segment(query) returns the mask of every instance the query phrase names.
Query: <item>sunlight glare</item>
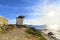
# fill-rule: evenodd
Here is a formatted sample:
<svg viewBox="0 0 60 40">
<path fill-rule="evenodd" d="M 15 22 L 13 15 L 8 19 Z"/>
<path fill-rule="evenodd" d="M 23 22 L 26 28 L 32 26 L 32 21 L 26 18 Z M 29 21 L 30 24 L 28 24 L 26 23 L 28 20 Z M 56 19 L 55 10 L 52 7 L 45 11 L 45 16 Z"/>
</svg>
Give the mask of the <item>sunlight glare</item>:
<svg viewBox="0 0 60 40">
<path fill-rule="evenodd" d="M 52 17 L 50 16 L 55 16 L 55 12 L 53 11 L 50 11 L 48 14 L 48 16 Z"/>
</svg>

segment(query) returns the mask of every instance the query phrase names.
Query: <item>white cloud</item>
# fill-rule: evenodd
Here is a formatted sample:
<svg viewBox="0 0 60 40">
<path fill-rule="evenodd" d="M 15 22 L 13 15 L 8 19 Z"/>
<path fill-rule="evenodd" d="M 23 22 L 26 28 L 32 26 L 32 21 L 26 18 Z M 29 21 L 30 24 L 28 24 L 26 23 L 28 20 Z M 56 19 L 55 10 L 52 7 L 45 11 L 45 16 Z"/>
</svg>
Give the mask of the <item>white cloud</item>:
<svg viewBox="0 0 60 40">
<path fill-rule="evenodd" d="M 28 19 L 30 20 L 26 19 L 24 23 L 26 24 L 35 25 L 43 25 L 41 24 L 45 25 L 45 21 L 44 18 L 36 18 L 32 19 Z M 44 21 L 43 22 L 43 20 L 44 20 Z"/>
<path fill-rule="evenodd" d="M 48 4 L 50 5 L 47 4 L 48 0 L 45 0 L 43 4 L 43 6 L 42 6 L 39 4 L 32 8 L 34 11 L 35 12 L 31 15 L 40 15 L 36 18 L 30 19 L 31 20 L 26 20 L 25 24 L 26 23 L 31 24 L 37 24 L 35 25 L 44 24 L 60 24 L 60 20 L 59 22 L 60 18 L 59 19 L 60 15 L 60 7 L 56 5 L 55 1 L 53 4 Z M 50 15 L 55 15 L 54 17 L 50 17 L 52 16 Z M 50 14 L 48 13 L 51 13 L 51 12 L 55 14 Z M 42 9 L 42 13 L 40 13 L 41 11 Z M 49 14 L 50 16 L 49 18 L 48 14 Z M 28 21 L 28 22 L 27 23 L 27 21 Z"/>
</svg>

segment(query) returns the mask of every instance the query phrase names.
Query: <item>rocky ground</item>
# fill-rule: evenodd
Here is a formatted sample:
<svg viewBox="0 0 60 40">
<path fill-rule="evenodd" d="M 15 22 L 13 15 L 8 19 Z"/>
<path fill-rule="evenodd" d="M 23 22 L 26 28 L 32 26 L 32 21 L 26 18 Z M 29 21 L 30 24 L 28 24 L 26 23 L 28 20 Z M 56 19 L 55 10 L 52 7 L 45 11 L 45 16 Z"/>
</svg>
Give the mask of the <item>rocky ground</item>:
<svg viewBox="0 0 60 40">
<path fill-rule="evenodd" d="M 26 33 L 25 30 L 26 32 L 26 28 L 14 28 L 14 29 L 7 32 L 8 33 L 0 34 L 0 40 L 39 40 L 39 38 L 36 38 L 38 37 L 31 34 Z"/>
</svg>

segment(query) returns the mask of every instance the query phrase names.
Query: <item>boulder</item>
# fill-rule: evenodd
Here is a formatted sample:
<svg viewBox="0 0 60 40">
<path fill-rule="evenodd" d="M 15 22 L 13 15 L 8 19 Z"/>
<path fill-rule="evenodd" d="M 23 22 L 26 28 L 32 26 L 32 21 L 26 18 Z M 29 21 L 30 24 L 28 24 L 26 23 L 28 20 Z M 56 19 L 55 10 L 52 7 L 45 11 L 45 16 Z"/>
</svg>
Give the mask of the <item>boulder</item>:
<svg viewBox="0 0 60 40">
<path fill-rule="evenodd" d="M 8 20 L 5 18 L 0 16 L 0 26 L 8 25 Z"/>
</svg>

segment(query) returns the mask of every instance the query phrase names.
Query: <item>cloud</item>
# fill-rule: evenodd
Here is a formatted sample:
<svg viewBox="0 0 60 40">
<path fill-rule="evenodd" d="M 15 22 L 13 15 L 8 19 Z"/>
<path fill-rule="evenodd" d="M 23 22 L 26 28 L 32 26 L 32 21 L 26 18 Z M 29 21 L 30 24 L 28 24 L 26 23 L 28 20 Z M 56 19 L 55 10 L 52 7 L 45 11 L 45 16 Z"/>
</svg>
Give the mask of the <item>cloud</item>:
<svg viewBox="0 0 60 40">
<path fill-rule="evenodd" d="M 48 25 L 60 25 L 60 20 L 59 22 L 60 18 L 59 19 L 60 15 L 60 6 L 56 3 L 59 1 L 57 0 L 57 2 L 55 1 L 53 1 L 53 3 L 48 5 L 47 3 L 44 7 L 43 13 L 44 11 L 44 17 L 46 21 L 44 22 Z"/>
<path fill-rule="evenodd" d="M 35 18 L 33 19 L 28 19 L 30 20 L 26 19 L 24 22 L 24 24 L 33 25 L 43 25 L 41 24 L 45 25 L 45 21 L 43 21 L 44 19 Z"/>
<path fill-rule="evenodd" d="M 41 5 L 39 4 L 32 7 L 32 9 L 34 11 L 32 15 L 36 15 L 35 18 L 30 19 L 29 21 L 27 20 L 25 23 L 28 23 L 28 24 L 35 24 L 36 25 L 36 24 L 39 25 L 39 24 L 48 24 L 49 25 L 49 24 L 60 24 L 59 20 L 60 20 L 59 16 L 60 17 L 60 6 L 57 6 L 57 3 L 58 1 L 56 2 L 56 0 L 45 0 L 45 1 L 43 1 L 43 4 Z M 56 15 L 54 17 L 51 17 L 51 16 L 49 18 L 48 13 L 49 15 Z M 54 12 L 54 14 L 51 14 L 52 13 Z M 29 14 L 30 16 L 31 14 Z M 52 3 L 52 4 L 51 4 Z M 50 14 L 49 13 L 50 13 Z M 28 21 L 28 22 L 27 21 Z"/>
</svg>

